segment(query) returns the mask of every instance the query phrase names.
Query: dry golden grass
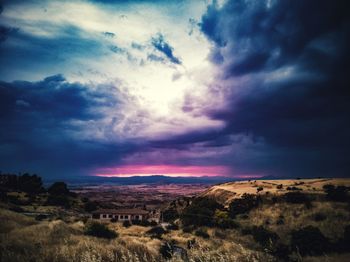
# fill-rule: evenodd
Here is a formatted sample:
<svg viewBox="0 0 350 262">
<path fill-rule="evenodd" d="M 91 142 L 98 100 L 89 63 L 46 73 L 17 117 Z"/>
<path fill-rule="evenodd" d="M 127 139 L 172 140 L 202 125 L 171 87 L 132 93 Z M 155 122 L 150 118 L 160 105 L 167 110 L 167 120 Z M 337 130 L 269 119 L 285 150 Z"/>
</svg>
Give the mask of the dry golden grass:
<svg viewBox="0 0 350 262">
<path fill-rule="evenodd" d="M 301 189 L 305 193 L 323 193 L 323 186 L 327 184 L 340 185 L 350 186 L 350 179 L 344 178 L 325 178 L 321 179 L 297 179 L 275 180 L 261 180 L 243 181 L 226 183 L 214 186 L 209 189 L 202 194 L 203 196 L 207 196 L 215 198 L 219 202 L 227 206 L 233 199 L 241 197 L 244 193 L 253 194 L 257 194 L 257 188 L 262 186 L 263 190 L 259 194 L 265 195 L 267 191 L 271 194 L 283 194 L 287 192 L 287 187 L 296 187 Z M 282 185 L 282 189 L 277 188 L 278 185 Z"/>
</svg>

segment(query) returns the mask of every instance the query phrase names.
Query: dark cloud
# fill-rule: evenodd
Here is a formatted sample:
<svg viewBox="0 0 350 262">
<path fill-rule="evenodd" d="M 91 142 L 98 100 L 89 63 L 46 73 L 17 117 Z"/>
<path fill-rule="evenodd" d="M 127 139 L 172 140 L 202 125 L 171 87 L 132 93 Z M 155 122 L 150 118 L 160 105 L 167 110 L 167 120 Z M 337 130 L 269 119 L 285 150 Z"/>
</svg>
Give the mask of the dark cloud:
<svg viewBox="0 0 350 262">
<path fill-rule="evenodd" d="M 105 53 L 105 46 L 97 40 L 81 37 L 85 33 L 75 26 L 69 25 L 49 27 L 50 31 L 53 31 L 53 37 L 43 37 L 31 34 L 22 29 L 12 29 L 10 34 L 6 34 L 13 40 L 1 42 L 0 55 L 0 70 L 2 73 L 2 80 L 13 79 L 28 79 L 28 76 L 35 75 L 39 72 L 41 77 L 58 71 L 65 72 L 68 63 L 77 63 L 73 58 L 88 58 L 97 56 L 103 56 Z M 21 45 L 16 44 L 21 42 Z"/>
<path fill-rule="evenodd" d="M 158 34 L 157 36 L 152 38 L 152 44 L 158 51 L 162 53 L 173 63 L 177 64 L 181 64 L 181 63 L 180 59 L 174 56 L 173 51 L 174 49 L 164 40 L 164 36 L 162 34 Z"/>
<path fill-rule="evenodd" d="M 202 32 L 215 44 L 210 59 L 221 68 L 222 76 L 216 81 L 226 80 L 222 92 L 228 93 L 227 106 L 219 110 L 208 110 L 207 115 L 214 119 L 225 121 L 226 126 L 221 135 L 236 134 L 246 134 L 264 140 L 260 158 L 246 163 L 239 163 L 242 169 L 264 170 L 269 173 L 277 172 L 295 176 L 336 175 L 349 176 L 350 123 L 349 86 L 350 52 L 346 46 L 350 46 L 350 18 L 347 12 L 349 6 L 348 1 L 229 1 L 221 8 L 214 4 L 210 5 L 200 24 Z M 237 160 L 232 158 L 232 165 L 237 167 Z M 249 81 L 239 82 L 243 77 Z"/>
<path fill-rule="evenodd" d="M 135 145 L 127 141 L 118 143 L 106 140 L 101 141 L 95 138 L 93 133 L 84 136 L 85 132 L 94 129 L 98 129 L 99 120 L 103 115 L 103 108 L 113 107 L 118 109 L 118 100 L 111 95 L 110 87 L 105 86 L 93 88 L 79 83 L 68 83 L 62 75 L 55 75 L 38 82 L 30 82 L 18 81 L 10 83 L 0 82 L 0 165 L 2 169 L 16 172 L 26 170 L 37 172 L 44 176 L 58 176 L 81 175 L 93 171 L 91 169 L 105 165 L 117 164 L 122 156 L 135 150 Z"/>
</svg>

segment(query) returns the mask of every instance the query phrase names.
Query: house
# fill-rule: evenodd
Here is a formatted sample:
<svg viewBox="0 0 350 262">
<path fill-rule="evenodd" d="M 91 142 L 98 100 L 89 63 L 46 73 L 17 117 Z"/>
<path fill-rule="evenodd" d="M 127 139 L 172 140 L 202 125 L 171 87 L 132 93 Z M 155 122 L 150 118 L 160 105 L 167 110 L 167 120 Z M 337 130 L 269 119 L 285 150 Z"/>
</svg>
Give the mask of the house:
<svg viewBox="0 0 350 262">
<path fill-rule="evenodd" d="M 101 210 L 97 210 L 92 213 L 92 218 L 104 220 L 109 220 L 113 219 L 117 221 L 125 221 L 130 220 L 128 221 L 139 220 L 144 220 L 148 219 L 149 215 L 149 212 L 145 210 L 139 209 L 99 209 Z"/>
</svg>

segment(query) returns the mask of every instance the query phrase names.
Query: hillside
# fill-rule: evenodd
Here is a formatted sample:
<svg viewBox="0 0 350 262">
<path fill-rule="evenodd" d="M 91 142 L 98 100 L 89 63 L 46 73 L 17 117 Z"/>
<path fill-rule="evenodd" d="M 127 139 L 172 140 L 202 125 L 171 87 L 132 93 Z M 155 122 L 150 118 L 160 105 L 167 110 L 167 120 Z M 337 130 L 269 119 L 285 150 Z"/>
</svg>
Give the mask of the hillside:
<svg viewBox="0 0 350 262">
<path fill-rule="evenodd" d="M 340 185 L 350 187 L 350 178 L 322 178 L 320 179 L 297 179 L 275 180 L 253 180 L 234 182 L 225 183 L 213 186 L 203 193 L 202 196 L 207 197 L 213 198 L 222 204 L 227 205 L 234 199 L 240 198 L 244 194 L 261 194 L 259 195 L 270 194 L 281 195 L 291 191 L 302 191 L 303 193 L 314 194 L 324 194 L 323 187 L 328 184 Z"/>
<path fill-rule="evenodd" d="M 32 185 L 29 190 L 20 183 L 14 189 L 3 187 L 0 200 L 0 261 L 9 262 L 25 261 L 58 262 L 102 261 L 110 262 L 143 261 L 179 261 L 204 262 L 235 261 L 239 262 L 280 261 L 350 261 L 350 200 L 349 191 L 350 179 L 298 179 L 296 180 L 261 180 L 219 184 L 193 197 L 182 197 L 170 202 L 162 211 L 162 218 L 165 223 L 157 224 L 148 221 L 121 223 L 112 219 L 103 221 L 90 217 L 86 210 L 89 199 L 82 199 L 79 194 L 73 194 L 61 183 L 56 183 L 47 190 L 43 190 L 39 182 L 35 193 Z M 26 179 L 38 180 L 38 177 L 26 177 Z M 101 190 L 101 198 L 106 195 Z"/>
</svg>

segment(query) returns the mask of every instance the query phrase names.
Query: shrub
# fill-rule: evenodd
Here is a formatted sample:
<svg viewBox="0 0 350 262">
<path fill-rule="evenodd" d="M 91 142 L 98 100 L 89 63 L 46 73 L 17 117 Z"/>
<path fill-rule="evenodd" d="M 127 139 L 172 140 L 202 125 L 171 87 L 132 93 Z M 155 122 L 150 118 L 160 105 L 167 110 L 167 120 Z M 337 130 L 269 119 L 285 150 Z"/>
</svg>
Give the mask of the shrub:
<svg viewBox="0 0 350 262">
<path fill-rule="evenodd" d="M 208 239 L 210 237 L 206 230 L 202 228 L 199 229 L 195 231 L 195 235 L 203 238 Z"/>
<path fill-rule="evenodd" d="M 263 191 L 263 186 L 262 188 L 261 186 L 257 188 L 257 192 Z"/>
<path fill-rule="evenodd" d="M 205 198 L 196 198 L 189 206 L 184 209 L 180 217 L 182 222 L 185 226 L 189 225 L 202 226 L 212 226 L 214 222 L 213 219 L 214 214 L 216 209 L 223 209 L 223 206 L 219 204 L 219 203 L 212 199 L 204 197 Z"/>
<path fill-rule="evenodd" d="M 166 231 L 163 227 L 159 226 L 156 226 L 152 228 L 146 232 L 148 234 L 152 236 L 152 237 L 159 238 L 159 240 L 162 236 L 162 235 L 166 233 Z"/>
<path fill-rule="evenodd" d="M 276 188 L 278 189 L 282 189 L 283 187 L 282 183 L 281 185 L 280 183 L 279 186 L 278 184 Z"/>
<path fill-rule="evenodd" d="M 186 226 L 182 228 L 182 231 L 185 233 L 190 233 L 195 229 L 191 226 Z"/>
<path fill-rule="evenodd" d="M 292 187 L 287 187 L 287 190 L 290 191 L 301 191 L 303 190 L 294 186 Z"/>
<path fill-rule="evenodd" d="M 46 204 L 51 205 L 57 206 L 61 206 L 67 208 L 68 208 L 72 205 L 70 205 L 70 201 L 68 197 L 63 195 L 49 195 L 48 199 L 47 200 Z"/>
<path fill-rule="evenodd" d="M 216 210 L 214 216 L 214 223 L 217 227 L 226 229 L 229 228 L 236 228 L 240 226 L 234 221 L 234 220 L 230 218 L 228 212 L 219 210 Z"/>
<path fill-rule="evenodd" d="M 171 224 L 167 226 L 166 229 L 169 230 L 179 230 L 179 226 L 175 224 Z"/>
<path fill-rule="evenodd" d="M 171 259 L 171 258 L 173 254 L 173 247 L 172 243 L 166 242 L 164 243 L 160 246 L 160 250 L 159 251 L 163 258 L 167 259 Z"/>
<path fill-rule="evenodd" d="M 289 192 L 285 194 L 284 193 L 284 198 L 286 202 L 291 203 L 298 204 L 303 203 L 310 202 L 310 201 L 306 194 L 304 194 L 300 192 Z"/>
<path fill-rule="evenodd" d="M 307 226 L 307 227 L 297 230 L 292 231 L 291 236 L 291 246 L 293 250 L 297 250 L 302 255 L 320 255 L 325 252 L 326 252 L 329 246 L 329 242 L 328 240 L 317 227 Z"/>
<path fill-rule="evenodd" d="M 179 219 L 179 214 L 175 208 L 169 208 L 167 209 L 162 212 L 163 220 L 166 222 L 171 222 L 177 219 L 178 217 Z"/>
<path fill-rule="evenodd" d="M 248 194 L 244 193 L 242 197 L 243 198 L 235 199 L 230 203 L 229 208 L 229 214 L 231 218 L 235 218 L 237 214 L 243 214 L 248 212 L 254 208 L 258 207 L 258 206 L 261 201 L 260 197 L 256 196 L 257 195 Z"/>
<path fill-rule="evenodd" d="M 327 184 L 329 185 L 324 185 L 323 188 L 326 194 L 327 194 L 327 198 L 332 201 L 335 201 L 344 202 L 348 200 L 348 193 L 349 189 L 345 186 L 339 186 L 335 187 L 334 185 Z"/>
<path fill-rule="evenodd" d="M 85 231 L 85 234 L 88 235 L 101 238 L 112 239 L 117 237 L 118 235 L 115 231 L 111 230 L 105 225 L 100 223 L 95 222 L 88 225 L 88 226 Z"/>
<path fill-rule="evenodd" d="M 131 226 L 131 224 L 129 220 L 125 220 L 124 222 L 123 220 L 123 226 L 127 228 Z"/>
<path fill-rule="evenodd" d="M 262 226 L 254 226 L 251 230 L 251 234 L 256 242 L 257 242 L 262 246 L 266 248 L 271 248 L 271 246 L 273 246 L 279 238 L 277 234 L 273 232 L 270 231 Z"/>
</svg>

